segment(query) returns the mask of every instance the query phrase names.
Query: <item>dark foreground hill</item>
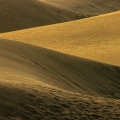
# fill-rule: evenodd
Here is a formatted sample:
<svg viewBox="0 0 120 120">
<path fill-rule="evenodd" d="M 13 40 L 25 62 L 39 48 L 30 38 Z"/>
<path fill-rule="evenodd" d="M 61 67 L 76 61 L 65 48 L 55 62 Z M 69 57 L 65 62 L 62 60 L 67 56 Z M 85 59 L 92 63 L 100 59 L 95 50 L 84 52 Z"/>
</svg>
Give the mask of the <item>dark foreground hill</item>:
<svg viewBox="0 0 120 120">
<path fill-rule="evenodd" d="M 61 53 L 37 47 L 27 44 L 13 41 L 9 40 L 0 40 L 0 44 L 1 44 L 0 48 L 1 66 L 0 64 L 3 74 L 5 71 L 5 77 L 10 75 L 13 79 L 17 77 L 21 77 L 25 78 L 38 80 L 42 82 L 46 83 L 55 87 L 74 92 L 77 92 L 83 94 L 101 97 L 118 98 L 120 98 L 120 68 L 116 66 L 109 65 L 84 59 Z"/>
<path fill-rule="evenodd" d="M 46 49 L 18 42 L 7 40 L 0 39 L 0 101 L 0 119 L 5 120 L 67 120 L 100 120 L 104 119 L 115 120 L 119 120 L 120 116 L 120 100 L 117 98 L 120 98 L 120 68 L 116 66 L 113 66 L 92 61 L 60 53 Z M 92 97 L 94 96 L 100 96 L 98 97 Z"/>
</svg>

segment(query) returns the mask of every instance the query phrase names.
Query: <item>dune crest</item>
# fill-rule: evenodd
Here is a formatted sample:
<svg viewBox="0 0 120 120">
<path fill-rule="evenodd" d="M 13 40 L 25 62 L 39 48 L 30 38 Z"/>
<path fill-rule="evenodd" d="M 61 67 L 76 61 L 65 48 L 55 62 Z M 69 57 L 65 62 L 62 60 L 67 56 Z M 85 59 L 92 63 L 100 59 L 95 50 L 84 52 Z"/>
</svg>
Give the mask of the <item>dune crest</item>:
<svg viewBox="0 0 120 120">
<path fill-rule="evenodd" d="M 13 120 L 17 119 L 24 120 L 45 120 L 54 119 L 63 120 L 67 119 L 72 120 L 77 119 L 75 120 L 81 119 L 79 120 L 87 119 L 91 120 L 98 119 L 120 119 L 120 100 L 117 98 L 120 98 L 119 94 L 120 82 L 120 67 L 104 64 L 84 59 L 61 53 L 47 49 L 38 47 L 32 45 L 19 42 L 12 41 L 10 40 L 0 39 L 0 74 L 0 118 L 4 120 Z M 98 97 L 92 97 L 94 96 L 100 96 Z"/>
<path fill-rule="evenodd" d="M 58 23 L 74 20 L 78 19 L 85 18 L 92 16 L 98 15 L 99 14 L 91 11 L 90 9 L 87 10 L 92 12 L 84 12 L 84 10 L 80 11 L 82 12 L 77 12 L 77 9 L 73 10 L 74 9 L 69 10 L 68 8 L 59 7 L 45 3 L 44 1 L 36 0 L 0 0 L 0 33 L 5 32 L 19 30 L 29 28 L 38 27 L 36 26 L 41 26 Z M 102 1 L 102 5 L 103 4 L 101 7 L 102 11 L 100 9 L 99 13 L 100 14 L 111 12 L 118 10 L 120 10 L 120 1 L 119 1 L 110 2 L 110 3 L 107 10 L 103 9 L 107 7 L 105 1 L 105 7 Z M 83 7 L 86 7 L 86 6 L 83 2 Z M 98 8 L 95 8 L 95 10 L 96 12 Z M 93 1 L 93 4 L 97 2 Z M 114 2 L 114 7 L 112 6 L 113 4 Z M 89 4 L 87 7 L 88 7 L 89 9 Z M 74 3 L 76 3 L 75 0 Z M 55 2 L 50 2 L 53 3 Z M 71 1 L 70 2 L 71 4 Z M 108 5 L 108 2 L 107 3 Z"/>
<path fill-rule="evenodd" d="M 17 77 L 22 76 L 26 78 L 26 77 L 44 82 L 50 85 L 66 90 L 83 94 L 86 94 L 94 96 L 98 96 L 114 98 L 120 98 L 119 92 L 120 84 L 120 80 L 119 82 L 120 76 L 120 68 L 116 66 L 109 65 L 100 63 L 77 57 L 76 57 L 61 53 L 42 48 L 36 47 L 31 45 L 13 41 L 7 40 L 0 40 L 1 58 L 1 66 L 3 74 L 5 71 L 5 76 L 10 76 L 8 75 L 13 76 L 14 80 Z"/>
<path fill-rule="evenodd" d="M 38 26 L 40 26 L 57 23 L 68 21 L 75 19 L 75 14 L 72 13 L 65 10 L 60 9 L 47 4 L 39 1 L 37 0 L 4 0 L 0 0 L 0 33 L 3 32 L 13 31 L 21 29 L 30 28 Z"/>
<path fill-rule="evenodd" d="M 41 1 L 54 6 L 60 8 L 66 9 L 70 11 L 74 11 L 79 13 L 80 12 L 86 14 L 84 13 L 91 14 L 97 14 L 95 15 L 104 14 L 110 12 L 111 12 L 115 11 L 120 10 L 120 1 L 118 0 L 113 0 L 115 1 L 111 0 L 68 0 L 70 1 L 66 0 L 58 0 L 60 1 L 56 0 L 39 0 Z"/>
<path fill-rule="evenodd" d="M 12 40 L 19 41 L 27 43 L 34 45 L 43 47 L 51 49 L 65 53 L 81 57 L 111 64 L 120 66 L 120 60 L 119 62 L 120 56 L 120 31 L 120 16 L 120 11 L 112 13 L 98 16 L 76 21 L 63 23 L 54 25 L 49 25 L 44 27 L 40 27 L 29 29 L 13 32 L 6 33 L 4 34 L 0 34 L 0 38 L 10 39 Z"/>
<path fill-rule="evenodd" d="M 120 9 L 120 1 L 118 0 L 57 0 L 0 0 L 0 120 L 120 120 L 120 46 L 120 11 L 115 11 Z M 87 18 L 80 20 L 75 19 Z M 60 24 L 53 24 L 58 23 Z"/>
</svg>

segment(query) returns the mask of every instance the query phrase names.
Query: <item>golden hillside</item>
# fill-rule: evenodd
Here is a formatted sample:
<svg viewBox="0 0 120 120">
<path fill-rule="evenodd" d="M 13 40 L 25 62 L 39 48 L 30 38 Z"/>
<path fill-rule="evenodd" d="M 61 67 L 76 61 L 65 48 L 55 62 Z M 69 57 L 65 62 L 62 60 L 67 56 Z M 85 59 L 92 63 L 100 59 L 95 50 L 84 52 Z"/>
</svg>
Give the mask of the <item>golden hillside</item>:
<svg viewBox="0 0 120 120">
<path fill-rule="evenodd" d="M 118 10 L 120 6 L 119 0 L 111 1 L 113 0 L 96 0 L 60 0 L 56 2 L 55 0 L 0 0 L 0 32 L 7 32 L 5 33 L 0 33 L 0 120 L 120 120 L 120 47 L 120 11 L 79 20 L 68 22 L 64 22 L 72 20 L 91 16 L 114 11 Z M 40 27 L 42 25 L 47 25 L 47 26 Z M 38 25 L 39 27 L 33 28 Z M 53 24 L 54 23 L 59 23 L 60 24 Z M 30 28 L 28 29 L 22 29 L 24 28 Z M 19 31 L 12 31 L 17 30 Z"/>
<path fill-rule="evenodd" d="M 54 6 L 46 3 L 43 2 L 45 1 L 35 0 L 0 0 L 0 33 L 3 32 L 5 32 L 29 28 L 40 26 L 57 23 L 74 20 L 88 17 L 96 15 L 98 15 L 98 13 L 92 12 L 84 12 L 84 10 L 81 11 L 83 12 L 77 12 L 77 10 L 72 10 L 74 9 L 69 10 L 66 8 Z M 110 2 L 110 5 L 114 5 L 114 7 L 109 7 L 109 9 L 104 11 L 104 8 L 107 7 L 107 6 L 103 4 L 101 7 L 102 11 L 99 12 L 99 14 L 102 14 L 108 12 L 112 12 L 120 9 L 120 3 L 119 1 L 117 2 L 114 1 L 115 4 L 112 3 L 114 2 Z M 83 4 L 83 7 L 85 7 L 85 4 Z M 99 8 L 95 8 L 95 12 L 97 9 Z M 74 3 L 77 3 L 75 2 L 71 1 Z M 92 10 L 87 9 L 90 11 Z M 87 7 L 89 8 L 88 5 Z"/>
<path fill-rule="evenodd" d="M 113 119 L 120 119 L 120 97 L 119 93 L 120 83 L 120 67 L 99 63 L 65 54 L 53 51 L 43 48 L 23 43 L 10 40 L 0 39 L 0 74 L 0 118 L 3 120 L 18 120 L 16 119 L 25 120 L 48 120 L 52 119 L 63 120 L 90 120 Z M 92 97 L 94 96 L 100 96 L 98 97 Z"/>
<path fill-rule="evenodd" d="M 120 60 L 119 62 L 120 56 L 119 57 L 120 51 L 120 26 L 120 11 L 112 13 L 98 16 L 85 19 L 81 20 L 63 23 L 59 24 L 40 27 L 29 29 L 13 32 L 6 33 L 4 34 L 0 34 L 0 38 L 10 39 L 12 40 L 19 41 L 39 46 L 59 51 L 65 53 L 90 59 L 97 61 L 103 62 L 120 66 Z"/>
<path fill-rule="evenodd" d="M 109 65 L 80 58 L 61 53 L 38 47 L 33 46 L 31 45 L 13 41 L 9 40 L 3 40 L 0 40 L 1 58 L 1 66 L 3 70 L 0 72 L 2 72 L 7 74 L 3 76 L 9 75 L 14 77 L 15 76 L 23 76 L 24 80 L 24 76 L 30 78 L 46 83 L 55 87 L 62 88 L 62 89 L 83 94 L 88 94 L 88 95 L 104 97 L 116 98 L 120 98 L 119 91 L 119 87 L 120 83 L 119 78 L 120 72 L 120 68 L 116 66 Z"/>
</svg>

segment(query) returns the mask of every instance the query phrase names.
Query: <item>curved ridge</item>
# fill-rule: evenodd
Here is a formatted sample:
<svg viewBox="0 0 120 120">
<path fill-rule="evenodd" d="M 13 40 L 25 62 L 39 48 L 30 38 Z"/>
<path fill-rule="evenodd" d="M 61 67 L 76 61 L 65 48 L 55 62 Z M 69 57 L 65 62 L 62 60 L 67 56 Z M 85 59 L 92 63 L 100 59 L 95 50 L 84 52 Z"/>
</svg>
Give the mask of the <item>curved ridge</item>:
<svg viewBox="0 0 120 120">
<path fill-rule="evenodd" d="M 1 68 L 3 73 L 2 74 L 5 72 L 5 76 L 8 75 L 18 77 L 26 77 L 38 80 L 42 82 L 44 82 L 53 86 L 67 90 L 84 94 L 88 94 L 94 96 L 100 96 L 114 98 L 120 98 L 119 94 L 120 90 L 120 69 L 119 67 L 101 63 L 69 55 L 53 51 L 43 48 L 33 46 L 28 44 L 17 42 L 14 41 L 1 39 L 0 41 L 1 47 L 0 45 Z"/>
<path fill-rule="evenodd" d="M 93 61 L 61 53 L 47 49 L 19 42 L 12 41 L 10 40 L 0 39 L 0 119 L 7 120 L 14 120 L 18 119 L 23 120 L 48 120 L 52 119 L 63 120 L 83 120 L 116 119 L 120 119 L 120 100 L 112 98 L 120 98 L 119 94 L 120 92 L 120 67 L 114 66 Z M 94 96 L 101 96 L 99 97 L 92 97 Z M 88 93 L 90 95 L 84 95 Z"/>
<path fill-rule="evenodd" d="M 64 23 L 53 25 L 46 26 L 29 29 L 12 32 L 11 32 L 0 34 L 0 38 L 9 39 L 17 41 L 19 41 L 31 44 L 42 47 L 51 49 L 65 53 L 70 54 L 81 57 L 111 64 L 120 66 L 120 60 L 119 62 L 120 56 L 120 26 L 120 11 L 116 12 L 115 12 L 108 14 L 102 15 L 81 20 Z"/>
</svg>

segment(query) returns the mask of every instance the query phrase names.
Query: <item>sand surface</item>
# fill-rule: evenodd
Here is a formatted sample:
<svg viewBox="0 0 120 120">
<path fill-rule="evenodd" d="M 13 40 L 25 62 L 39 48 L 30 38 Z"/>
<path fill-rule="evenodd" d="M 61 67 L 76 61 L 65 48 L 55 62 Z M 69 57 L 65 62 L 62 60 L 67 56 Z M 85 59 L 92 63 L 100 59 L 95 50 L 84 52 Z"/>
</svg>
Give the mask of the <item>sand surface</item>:
<svg viewBox="0 0 120 120">
<path fill-rule="evenodd" d="M 35 27 L 58 23 L 74 20 L 88 17 L 98 15 L 98 13 L 95 13 L 88 9 L 88 10 L 92 12 L 86 12 L 83 9 L 82 12 L 77 12 L 77 10 L 69 9 L 61 7 L 63 6 L 63 5 L 60 7 L 49 4 L 44 2 L 45 1 L 33 0 L 0 0 L 0 33 L 3 32 L 13 31 L 22 29 Z M 103 10 L 99 12 L 100 15 L 101 14 L 115 11 L 120 9 L 120 1 L 113 1 L 115 2 L 110 2 L 111 6 L 112 4 L 113 6 L 108 7 L 107 11 L 103 9 L 106 8 L 107 8 L 105 1 L 101 8 Z M 86 7 L 85 3 L 84 5 L 83 3 L 83 7 Z M 95 12 L 97 9 L 99 8 L 95 8 Z M 70 5 L 72 1 L 70 1 Z M 89 4 L 87 7 L 89 8 Z M 53 2 L 50 3 L 54 3 L 54 0 Z M 93 5 L 95 2 L 94 0 Z M 76 3 L 75 0 L 74 3 Z"/>
<path fill-rule="evenodd" d="M 120 120 L 120 47 L 120 11 L 115 12 L 94 17 L 91 16 L 114 11 L 119 10 L 120 7 L 119 0 L 111 1 L 113 0 L 105 0 L 103 3 L 103 0 L 73 0 L 60 0 L 56 2 L 55 0 L 43 0 L 39 1 L 35 0 L 9 0 L 0 0 L 0 32 L 7 32 L 5 33 L 0 33 L 0 120 Z M 90 18 L 68 22 L 69 21 L 85 17 L 90 17 Z M 36 27 L 42 25 L 46 25 L 48 26 Z M 49 25 L 54 23 L 60 23 L 59 24 Z M 81 9 L 78 10 L 79 6 Z M 28 28 L 30 29 L 23 29 Z M 17 30 L 19 31 L 12 31 Z"/>
<path fill-rule="evenodd" d="M 100 63 L 61 53 L 47 49 L 19 42 L 12 41 L 10 40 L 0 39 L 0 70 L 1 68 L 0 77 L 0 118 L 4 120 L 14 120 L 18 119 L 23 120 L 47 120 L 51 119 L 66 120 L 66 119 L 71 120 L 76 119 L 81 120 L 86 119 L 90 120 L 107 118 L 106 119 L 120 119 L 120 99 L 119 101 L 120 96 L 119 92 L 120 84 L 120 67 Z"/>
<path fill-rule="evenodd" d="M 73 14 L 73 12 L 69 12 L 66 10 L 65 10 L 58 8 L 55 7 L 39 1 L 37 0 L 4 0 L 0 0 L 0 32 L 4 32 L 17 30 L 21 29 L 30 28 L 37 26 L 41 26 L 50 24 L 62 22 L 69 21 L 75 19 L 76 19 L 76 14 Z"/>
<path fill-rule="evenodd" d="M 19 41 L 39 46 L 59 51 L 65 53 L 93 60 L 111 64 L 120 66 L 120 60 L 119 62 L 120 56 L 120 11 L 112 13 L 103 15 L 102 15 L 95 17 L 88 18 L 71 22 L 61 23 L 62 24 L 51 25 L 43 27 L 39 27 L 31 29 L 21 30 L 22 31 L 11 32 L 3 34 L 0 34 L 0 38 L 10 39 L 12 40 Z"/>
<path fill-rule="evenodd" d="M 111 12 L 118 10 L 120 10 L 120 1 L 118 0 L 113 0 L 115 1 L 111 0 L 39 0 L 45 3 L 49 4 L 58 8 L 61 8 L 66 9 L 70 11 L 74 11 L 80 13 L 80 12 L 85 14 L 85 13 L 89 14 L 87 13 L 92 14 L 98 14 L 96 15 L 103 13 L 101 14 Z"/>
</svg>

